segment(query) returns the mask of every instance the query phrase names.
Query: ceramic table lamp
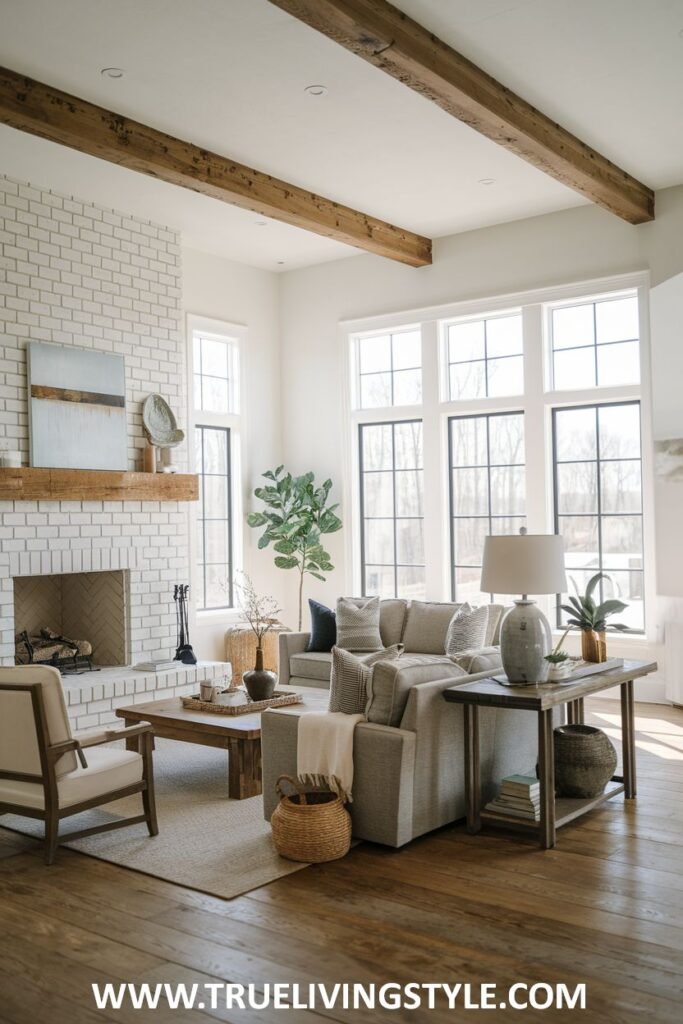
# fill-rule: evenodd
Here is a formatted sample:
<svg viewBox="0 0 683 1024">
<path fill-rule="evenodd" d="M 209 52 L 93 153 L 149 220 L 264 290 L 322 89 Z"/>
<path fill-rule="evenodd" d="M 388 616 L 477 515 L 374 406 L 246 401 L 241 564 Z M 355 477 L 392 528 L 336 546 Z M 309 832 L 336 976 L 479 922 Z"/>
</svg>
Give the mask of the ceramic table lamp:
<svg viewBox="0 0 683 1024">
<path fill-rule="evenodd" d="M 503 618 L 500 634 L 501 660 L 510 684 L 519 685 L 546 681 L 549 669 L 545 657 L 552 649 L 551 628 L 545 615 L 528 595 L 555 594 L 566 592 L 563 537 L 559 535 L 529 535 L 523 528 L 518 535 L 485 537 L 481 583 L 481 592 L 495 594 L 522 594 Z"/>
</svg>

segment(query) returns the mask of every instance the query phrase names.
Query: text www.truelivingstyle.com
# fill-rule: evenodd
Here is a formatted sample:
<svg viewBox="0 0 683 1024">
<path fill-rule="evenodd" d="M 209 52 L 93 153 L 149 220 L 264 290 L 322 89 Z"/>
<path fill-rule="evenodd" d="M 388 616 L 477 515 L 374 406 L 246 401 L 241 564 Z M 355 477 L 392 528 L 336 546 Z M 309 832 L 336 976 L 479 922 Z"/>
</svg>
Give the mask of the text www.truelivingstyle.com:
<svg viewBox="0 0 683 1024">
<path fill-rule="evenodd" d="M 154 1010 L 160 1007 L 174 1009 L 310 1010 L 323 1009 L 383 1009 L 388 1010 L 447 1009 L 484 1010 L 507 1009 L 517 1010 L 586 1009 L 586 984 L 577 984 L 571 988 L 563 984 L 537 983 L 533 984 L 519 983 L 504 988 L 496 984 L 396 983 L 388 983 L 366 985 L 347 983 L 327 984 L 266 983 L 259 985 L 212 983 L 186 985 L 162 983 L 154 984 L 111 983 L 91 985 L 97 1009 L 135 1009 Z"/>
</svg>

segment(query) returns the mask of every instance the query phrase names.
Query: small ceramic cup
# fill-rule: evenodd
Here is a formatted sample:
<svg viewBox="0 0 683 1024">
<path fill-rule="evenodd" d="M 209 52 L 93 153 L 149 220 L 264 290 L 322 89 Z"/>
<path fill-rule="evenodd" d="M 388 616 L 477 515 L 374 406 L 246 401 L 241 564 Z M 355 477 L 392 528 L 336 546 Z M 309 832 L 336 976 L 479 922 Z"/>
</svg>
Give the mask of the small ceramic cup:
<svg viewBox="0 0 683 1024">
<path fill-rule="evenodd" d="M 208 681 L 202 681 L 200 684 L 200 699 L 205 702 L 211 702 L 213 695 L 213 690 L 214 688 L 212 683 Z"/>
</svg>

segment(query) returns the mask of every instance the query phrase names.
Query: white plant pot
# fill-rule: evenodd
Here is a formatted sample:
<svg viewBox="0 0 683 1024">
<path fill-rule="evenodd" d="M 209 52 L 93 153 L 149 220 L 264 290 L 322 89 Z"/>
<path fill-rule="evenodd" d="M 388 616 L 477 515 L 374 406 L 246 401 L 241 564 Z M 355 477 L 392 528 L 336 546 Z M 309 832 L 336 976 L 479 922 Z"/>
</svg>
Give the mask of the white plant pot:
<svg viewBox="0 0 683 1024">
<path fill-rule="evenodd" d="M 568 678 L 572 673 L 574 666 L 570 660 L 559 663 L 551 664 L 548 675 L 548 682 L 558 682 Z"/>
</svg>

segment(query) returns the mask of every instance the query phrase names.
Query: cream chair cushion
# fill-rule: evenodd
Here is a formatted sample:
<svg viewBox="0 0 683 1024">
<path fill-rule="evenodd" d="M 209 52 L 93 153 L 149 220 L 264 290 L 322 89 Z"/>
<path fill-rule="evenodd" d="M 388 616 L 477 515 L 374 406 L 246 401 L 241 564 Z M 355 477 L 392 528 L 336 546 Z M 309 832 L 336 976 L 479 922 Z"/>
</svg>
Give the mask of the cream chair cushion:
<svg viewBox="0 0 683 1024">
<path fill-rule="evenodd" d="M 0 690 L 0 769 L 25 774 L 42 774 L 31 698 L 29 693 L 5 691 Z M 41 683 L 49 741 L 54 744 L 70 740 L 72 736 L 59 670 L 49 666 L 30 665 L 0 668 L 0 683 L 17 684 Z M 78 762 L 76 755 L 70 751 L 57 761 L 56 772 L 57 776 L 76 770 Z"/>
<path fill-rule="evenodd" d="M 87 768 L 78 767 L 58 779 L 58 793 L 59 807 L 63 808 L 97 798 L 140 782 L 143 774 L 143 759 L 137 752 L 105 747 L 92 747 L 85 751 L 88 764 Z M 0 803 L 8 803 L 34 809 L 44 809 L 44 793 L 42 785 L 31 783 L 0 779 Z"/>
</svg>

